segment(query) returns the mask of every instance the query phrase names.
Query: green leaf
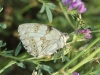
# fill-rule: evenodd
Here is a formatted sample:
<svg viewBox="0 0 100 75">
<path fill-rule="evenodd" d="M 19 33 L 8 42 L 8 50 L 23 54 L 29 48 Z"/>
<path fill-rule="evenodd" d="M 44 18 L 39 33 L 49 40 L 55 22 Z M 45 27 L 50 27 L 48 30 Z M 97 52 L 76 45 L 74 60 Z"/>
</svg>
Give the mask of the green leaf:
<svg viewBox="0 0 100 75">
<path fill-rule="evenodd" d="M 2 47 L 6 46 L 6 43 L 3 43 L 0 39 L 0 47 Z"/>
<path fill-rule="evenodd" d="M 90 67 L 92 68 L 84 75 L 88 75 L 93 71 L 94 67 Z"/>
<path fill-rule="evenodd" d="M 4 43 L 3 42 L 2 47 L 6 46 L 6 43 Z"/>
<path fill-rule="evenodd" d="M 51 11 L 48 6 L 46 6 L 46 10 L 47 16 L 49 20 L 50 24 L 52 21 L 52 15 Z"/>
<path fill-rule="evenodd" d="M 3 8 L 2 6 L 0 9 L 0 13 L 3 9 Z"/>
<path fill-rule="evenodd" d="M 38 0 L 39 2 L 44 3 L 44 1 L 42 0 Z"/>
<path fill-rule="evenodd" d="M 39 64 L 35 69 L 37 70 L 38 75 L 41 75 L 42 71 L 41 73 L 41 68 Z"/>
<path fill-rule="evenodd" d="M 57 53 L 54 53 L 54 63 L 56 63 L 57 59 L 58 55 L 57 57 Z"/>
<path fill-rule="evenodd" d="M 16 63 L 14 62 L 16 61 L 12 61 L 8 62 L 3 68 L 0 68 L 0 74 L 1 75 L 1 73 L 5 71 L 6 69 Z M 6 60 L 6 62 L 7 62 L 7 61 Z"/>
<path fill-rule="evenodd" d="M 25 69 L 26 67 L 22 62 L 18 61 L 15 63 L 20 67 Z"/>
<path fill-rule="evenodd" d="M 15 51 L 15 55 L 16 57 L 19 53 L 22 47 L 21 44 L 21 42 L 20 42 L 17 47 Z"/>
<path fill-rule="evenodd" d="M 7 25 L 2 23 L 0 23 L 0 27 L 4 29 L 7 28 Z"/>
<path fill-rule="evenodd" d="M 11 54 L 3 53 L 4 56 L 8 56 L 13 57 L 13 55 Z"/>
<path fill-rule="evenodd" d="M 62 57 L 62 61 L 63 63 L 66 59 L 69 63 L 70 59 L 68 57 L 64 56 Z"/>
<path fill-rule="evenodd" d="M 44 65 L 39 66 L 44 70 L 50 73 L 50 75 L 52 71 L 53 73 L 53 70 L 50 66 Z"/>
<path fill-rule="evenodd" d="M 43 3 L 41 10 L 38 12 L 43 13 L 45 9 L 45 3 Z"/>
<path fill-rule="evenodd" d="M 2 43 L 3 43 L 0 39 L 0 47 L 2 47 Z"/>
<path fill-rule="evenodd" d="M 41 73 L 41 68 L 39 68 L 38 71 L 38 75 L 41 75 L 42 71 Z"/>
<path fill-rule="evenodd" d="M 5 50 L 1 53 L 9 54 L 10 52 L 10 55 L 13 51 L 14 50 L 10 50 L 8 51 Z"/>
<path fill-rule="evenodd" d="M 56 6 L 52 3 L 46 3 L 46 7 L 47 5 L 50 9 L 55 10 L 56 8 Z"/>
</svg>

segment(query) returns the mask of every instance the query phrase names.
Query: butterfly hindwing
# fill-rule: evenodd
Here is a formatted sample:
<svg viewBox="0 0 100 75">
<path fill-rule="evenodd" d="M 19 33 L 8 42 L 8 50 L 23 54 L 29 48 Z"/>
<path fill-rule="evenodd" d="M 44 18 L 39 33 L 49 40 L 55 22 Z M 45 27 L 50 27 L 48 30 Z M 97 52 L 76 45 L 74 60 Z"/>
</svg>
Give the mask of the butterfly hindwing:
<svg viewBox="0 0 100 75">
<path fill-rule="evenodd" d="M 61 32 L 54 28 L 53 27 L 42 24 L 34 23 L 27 23 L 19 25 L 18 30 L 20 38 L 20 39 L 22 42 L 22 43 L 29 54 L 33 55 L 35 57 L 40 58 L 44 56 L 54 54 L 52 53 L 56 52 L 57 49 L 62 48 L 66 45 L 66 41 L 67 39 Z"/>
</svg>

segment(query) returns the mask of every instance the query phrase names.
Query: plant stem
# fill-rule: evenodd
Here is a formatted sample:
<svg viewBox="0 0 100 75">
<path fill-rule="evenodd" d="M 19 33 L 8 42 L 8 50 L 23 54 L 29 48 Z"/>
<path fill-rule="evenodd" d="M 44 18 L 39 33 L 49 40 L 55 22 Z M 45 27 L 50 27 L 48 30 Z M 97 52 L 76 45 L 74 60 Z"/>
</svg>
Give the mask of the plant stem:
<svg viewBox="0 0 100 75">
<path fill-rule="evenodd" d="M 86 51 L 89 51 L 92 46 L 97 42 L 100 40 L 100 38 L 98 38 L 95 40 L 86 47 L 87 48 L 83 50 L 76 56 L 69 62 L 64 65 L 60 70 L 64 70 L 66 68 L 77 59 Z M 79 68 L 81 66 L 80 64 Z"/>
<path fill-rule="evenodd" d="M 28 5 L 18 12 L 21 14 L 22 14 L 27 11 L 32 7 L 32 4 L 30 4 Z"/>
<path fill-rule="evenodd" d="M 67 72 L 72 73 L 73 72 L 81 66 L 90 61 L 96 54 L 100 52 L 100 47 L 92 53 L 87 57 L 84 59 L 74 67 Z"/>
<path fill-rule="evenodd" d="M 70 26 L 75 30 L 76 30 L 76 28 L 72 23 L 69 18 L 67 12 L 63 7 L 60 0 L 59 2 L 58 0 L 59 5 L 61 8 L 63 12 L 63 13 L 65 16 Z"/>
<path fill-rule="evenodd" d="M 1 53 L 0 54 L 1 56 L 5 57 L 16 60 L 22 60 L 20 58 L 12 56 L 5 55 Z"/>
<path fill-rule="evenodd" d="M 94 30 L 96 31 L 91 31 L 91 33 L 100 32 L 100 30 Z"/>
<path fill-rule="evenodd" d="M 15 61 L 10 61 L 6 66 L 1 69 L 0 68 L 0 73 L 1 73 L 6 69 L 12 65 L 15 64 Z"/>
</svg>

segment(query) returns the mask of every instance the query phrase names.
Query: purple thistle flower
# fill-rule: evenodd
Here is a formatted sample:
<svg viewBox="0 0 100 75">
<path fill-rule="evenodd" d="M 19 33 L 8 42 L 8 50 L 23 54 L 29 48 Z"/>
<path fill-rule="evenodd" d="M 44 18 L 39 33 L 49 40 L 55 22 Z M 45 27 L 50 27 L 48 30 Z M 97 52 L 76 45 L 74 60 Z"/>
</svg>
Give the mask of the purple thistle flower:
<svg viewBox="0 0 100 75">
<path fill-rule="evenodd" d="M 79 73 L 75 72 L 73 72 L 72 75 L 79 75 Z"/>
<path fill-rule="evenodd" d="M 82 13 L 86 11 L 86 9 L 83 2 L 80 0 L 62 0 L 62 4 L 64 5 L 68 5 L 68 9 L 70 10 L 74 9 L 78 9 L 76 10 L 80 13 Z"/>
</svg>

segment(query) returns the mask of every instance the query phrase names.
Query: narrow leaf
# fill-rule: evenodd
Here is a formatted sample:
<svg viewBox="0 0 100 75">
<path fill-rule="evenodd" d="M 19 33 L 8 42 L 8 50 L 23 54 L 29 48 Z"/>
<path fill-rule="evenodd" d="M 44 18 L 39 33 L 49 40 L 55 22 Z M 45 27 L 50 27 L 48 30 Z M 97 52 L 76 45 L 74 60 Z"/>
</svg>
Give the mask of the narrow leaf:
<svg viewBox="0 0 100 75">
<path fill-rule="evenodd" d="M 25 69 L 26 67 L 22 62 L 18 61 L 15 63 L 20 67 Z"/>
<path fill-rule="evenodd" d="M 0 47 L 2 47 L 2 43 L 3 43 L 0 39 Z"/>
<path fill-rule="evenodd" d="M 0 75 L 1 75 L 2 71 L 3 72 L 9 67 L 14 64 L 15 64 L 15 61 L 11 61 L 2 68 L 0 68 Z"/>
<path fill-rule="evenodd" d="M 44 70 L 50 73 L 50 75 L 52 71 L 53 73 L 53 70 L 50 66 L 44 65 L 39 66 Z"/>
<path fill-rule="evenodd" d="M 4 43 L 3 42 L 2 47 L 6 46 L 6 43 Z"/>
<path fill-rule="evenodd" d="M 0 9 L 0 13 L 3 9 L 3 8 L 2 6 Z"/>
<path fill-rule="evenodd" d="M 8 56 L 13 57 L 13 55 L 11 54 L 3 53 L 4 56 Z"/>
<path fill-rule="evenodd" d="M 0 47 L 2 47 L 6 46 L 6 43 L 3 43 L 0 39 Z"/>
<path fill-rule="evenodd" d="M 43 4 L 41 10 L 38 12 L 43 13 L 45 9 L 45 4 Z"/>
<path fill-rule="evenodd" d="M 4 29 L 7 28 L 7 25 L 2 23 L 0 23 L 0 27 Z"/>
<path fill-rule="evenodd" d="M 65 60 L 69 62 L 70 60 L 68 57 L 64 56 L 62 58 L 62 62 L 66 61 Z"/>
<path fill-rule="evenodd" d="M 16 57 L 19 53 L 22 47 L 21 44 L 21 42 L 20 42 L 17 47 L 15 51 L 15 55 Z"/>
<path fill-rule="evenodd" d="M 54 53 L 54 63 L 56 63 L 57 59 L 58 55 L 57 57 L 57 53 Z"/>
<path fill-rule="evenodd" d="M 55 10 L 56 8 L 56 6 L 52 3 L 46 3 L 46 7 L 47 5 L 50 9 Z"/>
<path fill-rule="evenodd" d="M 7 51 L 5 50 L 1 53 L 10 54 L 13 52 L 13 50 L 9 50 Z"/>
<path fill-rule="evenodd" d="M 41 73 L 41 68 L 39 64 L 35 69 L 37 70 L 38 75 L 41 75 L 42 71 Z"/>
<path fill-rule="evenodd" d="M 41 75 L 42 71 L 41 73 L 41 68 L 39 68 L 38 71 L 38 75 Z"/>
<path fill-rule="evenodd" d="M 50 24 L 52 21 L 52 15 L 51 11 L 48 6 L 46 6 L 46 10 L 47 16 L 49 20 Z"/>
</svg>

